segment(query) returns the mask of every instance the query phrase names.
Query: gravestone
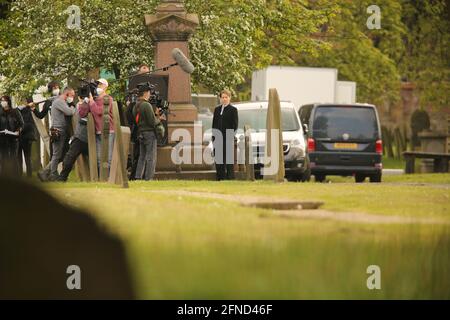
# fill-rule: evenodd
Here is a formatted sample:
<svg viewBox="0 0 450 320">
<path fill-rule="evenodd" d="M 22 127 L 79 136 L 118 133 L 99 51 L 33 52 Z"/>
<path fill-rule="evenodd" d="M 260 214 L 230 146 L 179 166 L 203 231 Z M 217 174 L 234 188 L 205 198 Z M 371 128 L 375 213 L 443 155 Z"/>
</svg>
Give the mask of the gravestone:
<svg viewBox="0 0 450 320">
<path fill-rule="evenodd" d="M 131 299 L 135 298 L 132 280 L 124 246 L 117 237 L 107 232 L 104 227 L 99 225 L 92 216 L 85 212 L 64 205 L 42 190 L 33 185 L 20 180 L 8 179 L 0 176 L 0 185 L 7 187 L 2 190 L 2 212 L 0 219 L 0 299 Z M 80 270 L 80 279 L 81 290 L 68 287 L 70 266 L 78 266 Z"/>
<path fill-rule="evenodd" d="M 263 170 L 264 174 L 264 180 L 272 180 L 275 182 L 284 182 L 285 171 L 284 164 L 283 141 L 281 119 L 281 108 L 280 101 L 277 90 L 273 88 L 269 90 L 269 101 L 267 113 L 266 134 L 265 162 Z M 266 171 L 267 165 L 274 166 L 276 172 L 268 174 Z M 267 162 L 271 159 L 271 163 Z"/>
</svg>

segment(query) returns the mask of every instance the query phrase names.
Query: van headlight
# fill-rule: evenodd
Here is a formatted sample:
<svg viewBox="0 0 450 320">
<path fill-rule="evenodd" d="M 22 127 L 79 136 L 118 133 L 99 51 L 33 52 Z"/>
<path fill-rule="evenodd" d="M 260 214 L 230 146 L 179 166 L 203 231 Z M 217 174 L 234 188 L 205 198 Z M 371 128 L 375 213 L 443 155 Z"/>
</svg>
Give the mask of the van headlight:
<svg viewBox="0 0 450 320">
<path fill-rule="evenodd" d="M 291 141 L 289 145 L 289 151 L 285 158 L 286 161 L 291 161 L 298 160 L 304 157 L 305 155 L 304 147 L 298 139 L 295 139 Z"/>
</svg>

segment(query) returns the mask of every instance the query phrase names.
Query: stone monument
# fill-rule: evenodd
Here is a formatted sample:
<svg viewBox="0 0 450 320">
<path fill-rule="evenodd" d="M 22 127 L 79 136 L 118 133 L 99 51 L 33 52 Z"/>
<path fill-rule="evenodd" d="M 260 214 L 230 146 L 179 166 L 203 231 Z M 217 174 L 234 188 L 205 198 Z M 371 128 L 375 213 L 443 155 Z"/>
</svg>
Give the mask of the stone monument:
<svg viewBox="0 0 450 320">
<path fill-rule="evenodd" d="M 155 68 L 159 69 L 175 63 L 171 53 L 174 48 L 178 48 L 183 52 L 186 57 L 190 58 L 188 42 L 190 38 L 194 33 L 199 24 L 199 17 L 195 14 L 187 13 L 184 4 L 182 0 L 162 0 L 160 4 L 157 6 L 155 14 L 149 15 L 145 15 L 145 24 L 151 37 L 155 44 Z M 155 73 L 161 75 L 168 75 L 168 99 L 170 106 L 170 113 L 168 121 L 169 146 L 158 149 L 158 156 L 157 171 L 165 171 L 174 169 L 175 167 L 170 158 L 170 153 L 176 141 L 171 141 L 171 134 L 176 129 L 187 129 L 191 134 L 192 139 L 194 139 L 194 127 L 198 125 L 197 130 L 201 130 L 201 125 L 196 124 L 198 114 L 196 107 L 192 104 L 191 91 L 191 79 L 190 74 L 184 72 L 178 65 L 167 70 Z M 192 151 L 196 147 L 201 147 L 203 141 L 193 141 L 193 146 Z M 189 169 L 194 169 L 191 165 Z"/>
</svg>

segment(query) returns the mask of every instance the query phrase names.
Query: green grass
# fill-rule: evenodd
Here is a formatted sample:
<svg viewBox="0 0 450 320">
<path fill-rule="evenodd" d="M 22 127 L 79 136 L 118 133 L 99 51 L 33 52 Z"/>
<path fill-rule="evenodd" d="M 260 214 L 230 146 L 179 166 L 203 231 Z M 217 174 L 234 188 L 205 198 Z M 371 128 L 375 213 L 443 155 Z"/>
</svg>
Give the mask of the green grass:
<svg viewBox="0 0 450 320">
<path fill-rule="evenodd" d="M 409 299 L 450 298 L 450 224 L 380 224 L 352 223 L 334 220 L 276 218 L 269 210 L 243 207 L 236 202 L 193 196 L 177 196 L 177 190 L 243 195 L 263 195 L 269 198 L 281 198 L 325 201 L 324 209 L 340 211 L 425 218 L 437 218 L 450 222 L 450 191 L 450 175 L 414 175 L 414 182 L 427 183 L 423 185 L 410 185 L 409 176 L 393 177 L 391 183 L 377 184 L 331 183 L 327 184 L 305 183 L 287 183 L 276 185 L 269 182 L 199 182 L 177 181 L 133 182 L 127 190 L 108 185 L 75 183 L 47 185 L 48 190 L 63 202 L 87 209 L 108 230 L 122 238 L 126 245 L 139 297 L 154 299 L 339 299 L 343 298 L 370 299 Z M 382 290 L 369 291 L 366 286 L 368 265 L 380 265 L 382 275 Z"/>
<path fill-rule="evenodd" d="M 435 173 L 437 174 L 412 174 L 390 175 L 383 175 L 382 180 L 384 183 L 411 184 L 417 185 L 424 184 L 438 184 L 445 185 L 450 184 L 450 174 Z M 351 177 L 329 176 L 327 178 L 328 182 L 335 183 L 349 183 L 353 184 L 355 180 Z M 368 182 L 368 179 L 365 180 Z"/>
<path fill-rule="evenodd" d="M 405 160 L 401 159 L 397 159 L 393 158 L 383 157 L 382 161 L 383 165 L 384 168 L 389 169 L 405 169 Z"/>
</svg>

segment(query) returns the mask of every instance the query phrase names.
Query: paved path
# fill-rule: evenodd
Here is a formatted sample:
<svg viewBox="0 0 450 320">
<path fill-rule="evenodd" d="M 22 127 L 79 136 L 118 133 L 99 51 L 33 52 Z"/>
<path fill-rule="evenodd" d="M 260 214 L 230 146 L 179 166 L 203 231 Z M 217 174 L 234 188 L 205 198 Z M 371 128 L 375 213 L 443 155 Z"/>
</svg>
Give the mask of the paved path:
<svg viewBox="0 0 450 320">
<path fill-rule="evenodd" d="M 439 218 L 428 218 L 410 217 L 390 215 L 383 215 L 369 214 L 361 212 L 337 212 L 319 209 L 317 210 L 268 210 L 260 216 L 266 218 L 279 217 L 286 218 L 332 220 L 349 222 L 354 223 L 381 224 L 446 224 L 450 225 L 450 221 Z M 293 199 L 279 199 L 281 198 L 272 199 L 265 197 L 238 195 L 224 194 L 205 192 L 174 190 L 145 190 L 145 192 L 170 194 L 171 193 L 175 194 L 180 197 L 185 196 L 207 198 L 237 202 L 244 206 L 257 202 L 262 202 L 267 203 L 268 201 L 281 202 L 289 202 Z"/>
</svg>

